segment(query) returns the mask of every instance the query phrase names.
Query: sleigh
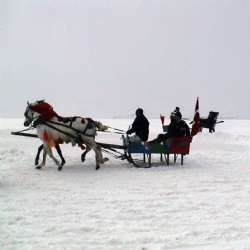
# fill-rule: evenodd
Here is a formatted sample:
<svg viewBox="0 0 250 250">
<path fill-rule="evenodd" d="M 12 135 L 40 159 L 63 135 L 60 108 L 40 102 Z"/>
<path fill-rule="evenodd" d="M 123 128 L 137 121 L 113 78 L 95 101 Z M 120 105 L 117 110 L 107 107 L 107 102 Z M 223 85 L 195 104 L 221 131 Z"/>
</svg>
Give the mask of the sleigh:
<svg viewBox="0 0 250 250">
<path fill-rule="evenodd" d="M 180 156 L 180 162 L 182 166 L 184 163 L 184 156 L 189 155 L 190 148 L 190 144 L 192 141 L 193 136 L 173 137 L 170 138 L 161 143 L 157 143 L 150 145 L 146 142 L 130 142 L 128 136 L 122 135 L 123 146 L 116 145 L 110 144 L 98 143 L 108 154 L 112 149 L 114 155 L 119 158 L 126 160 L 134 166 L 138 168 L 149 168 L 153 166 L 158 166 L 164 164 L 164 160 L 169 167 L 170 163 L 170 155 L 173 155 L 173 159 L 175 164 Z M 117 156 L 117 151 L 114 149 L 123 149 L 125 153 L 121 156 Z M 163 132 L 168 132 L 168 125 L 165 125 L 161 117 L 162 123 Z"/>
<path fill-rule="evenodd" d="M 175 163 L 180 154 L 181 160 L 181 166 L 184 162 L 184 156 L 189 154 L 191 138 L 190 136 L 178 137 L 174 137 L 170 138 L 162 143 L 156 143 L 152 145 L 147 145 L 147 143 L 139 142 L 129 142 L 128 138 L 123 136 L 123 142 L 125 149 L 126 160 L 133 165 L 138 168 L 142 167 L 147 168 L 158 165 L 159 165 L 156 159 L 158 155 L 158 162 L 160 159 L 160 163 L 163 163 L 163 159 L 169 166 L 170 155 L 174 155 L 174 161 Z"/>
</svg>

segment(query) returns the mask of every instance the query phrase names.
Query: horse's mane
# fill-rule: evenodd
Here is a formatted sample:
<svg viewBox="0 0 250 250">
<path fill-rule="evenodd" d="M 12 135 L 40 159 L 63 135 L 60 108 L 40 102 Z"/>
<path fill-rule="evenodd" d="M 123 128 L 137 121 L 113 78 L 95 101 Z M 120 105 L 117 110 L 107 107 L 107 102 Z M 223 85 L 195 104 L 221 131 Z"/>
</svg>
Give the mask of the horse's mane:
<svg viewBox="0 0 250 250">
<path fill-rule="evenodd" d="M 49 120 L 54 117 L 58 117 L 57 113 L 54 111 L 52 106 L 48 103 L 43 100 L 42 100 L 29 105 L 30 109 L 34 110 L 33 111 L 38 113 L 41 114 L 42 119 L 45 121 Z"/>
</svg>

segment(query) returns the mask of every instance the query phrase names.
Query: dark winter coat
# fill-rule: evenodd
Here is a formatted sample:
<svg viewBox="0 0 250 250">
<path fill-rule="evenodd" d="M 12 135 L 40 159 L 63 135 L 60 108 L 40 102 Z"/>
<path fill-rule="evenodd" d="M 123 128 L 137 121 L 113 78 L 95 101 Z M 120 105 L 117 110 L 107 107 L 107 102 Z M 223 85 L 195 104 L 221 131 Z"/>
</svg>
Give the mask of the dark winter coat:
<svg viewBox="0 0 250 250">
<path fill-rule="evenodd" d="M 169 135 L 173 135 L 174 136 L 176 132 L 176 127 L 177 121 L 176 123 L 175 119 L 171 119 L 171 121 L 169 125 L 168 126 L 168 133 Z"/>
<path fill-rule="evenodd" d="M 132 128 L 126 132 L 128 133 L 126 134 L 136 133 L 136 134 L 142 141 L 146 141 L 148 140 L 149 132 L 149 123 L 147 119 L 144 115 L 145 114 L 141 114 L 136 117 L 132 125 Z"/>
<path fill-rule="evenodd" d="M 179 137 L 186 136 L 190 136 L 190 129 L 186 122 L 183 120 L 179 120 L 176 125 L 176 129 L 175 127 L 176 130 L 174 136 Z"/>
<path fill-rule="evenodd" d="M 170 125 L 169 123 L 168 132 L 165 134 L 159 134 L 157 138 L 150 142 L 153 144 L 154 143 L 160 143 L 168 139 L 168 138 L 175 137 L 190 136 L 190 130 L 188 126 L 184 120 L 179 120 L 178 122 L 174 121 L 171 121 Z"/>
</svg>

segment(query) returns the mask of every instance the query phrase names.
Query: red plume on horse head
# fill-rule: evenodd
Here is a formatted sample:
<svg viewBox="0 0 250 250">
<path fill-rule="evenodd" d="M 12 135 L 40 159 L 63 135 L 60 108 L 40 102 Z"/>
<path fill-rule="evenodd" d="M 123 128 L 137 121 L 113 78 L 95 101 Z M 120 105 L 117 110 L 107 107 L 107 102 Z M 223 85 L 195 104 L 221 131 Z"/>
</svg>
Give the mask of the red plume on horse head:
<svg viewBox="0 0 250 250">
<path fill-rule="evenodd" d="M 46 100 L 36 101 L 36 105 L 28 104 L 31 109 L 35 112 L 39 113 L 44 121 L 47 121 L 51 119 L 52 117 L 57 116 L 58 116 L 56 112 L 54 111 L 52 106 L 48 103 L 44 101 Z"/>
</svg>

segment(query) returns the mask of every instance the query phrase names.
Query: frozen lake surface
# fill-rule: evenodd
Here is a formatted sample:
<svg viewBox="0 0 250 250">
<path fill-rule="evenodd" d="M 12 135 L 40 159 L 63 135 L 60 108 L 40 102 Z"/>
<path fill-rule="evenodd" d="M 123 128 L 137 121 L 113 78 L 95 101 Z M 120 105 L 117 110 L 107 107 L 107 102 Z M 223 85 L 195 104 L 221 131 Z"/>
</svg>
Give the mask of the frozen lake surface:
<svg viewBox="0 0 250 250">
<path fill-rule="evenodd" d="M 180 166 L 180 158 L 175 164 L 170 156 L 170 166 L 159 162 L 158 167 L 147 169 L 136 169 L 125 161 L 115 159 L 104 153 L 110 160 L 101 166 L 100 170 L 95 171 L 95 161 L 93 152 L 89 153 L 84 164 L 80 159 L 82 149 L 65 144 L 61 146 L 66 163 L 60 173 L 52 160 L 48 158 L 46 166 L 41 170 L 35 170 L 34 161 L 37 149 L 42 144 L 39 139 L 11 135 L 12 131 L 23 130 L 23 119 L 1 119 L 1 149 L 0 154 L 1 170 L 1 211 L 0 215 L 1 231 L 1 249 L 5 250 L 14 249 L 37 249 L 41 250 L 54 249 L 85 249 L 119 249 L 138 250 L 193 249 L 250 249 L 250 120 L 228 120 L 216 126 L 216 132 L 212 134 L 205 129 L 194 138 L 188 156 L 184 157 L 184 165 Z M 99 132 L 96 141 L 121 145 L 121 135 Z M 111 127 L 127 130 L 133 120 L 122 120 L 112 119 L 100 121 Z M 160 120 L 150 120 L 150 139 L 154 139 L 162 130 Z M 53 154 L 59 159 L 55 149 Z"/>
</svg>

